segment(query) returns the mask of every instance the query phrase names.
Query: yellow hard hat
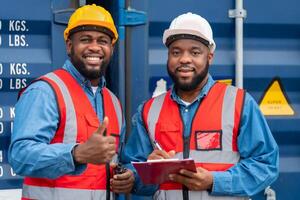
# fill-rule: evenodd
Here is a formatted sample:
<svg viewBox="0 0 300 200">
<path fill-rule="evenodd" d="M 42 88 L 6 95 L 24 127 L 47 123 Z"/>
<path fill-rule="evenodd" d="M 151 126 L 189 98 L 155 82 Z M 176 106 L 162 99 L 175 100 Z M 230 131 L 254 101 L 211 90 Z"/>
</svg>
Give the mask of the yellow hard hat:
<svg viewBox="0 0 300 200">
<path fill-rule="evenodd" d="M 75 32 L 86 30 L 94 30 L 103 32 L 111 36 L 112 37 L 112 41 L 113 45 L 117 40 L 118 38 L 118 34 L 112 18 L 110 13 L 105 9 L 103 7 L 97 6 L 95 4 L 91 5 L 86 5 L 77 9 L 71 16 L 69 20 L 68 25 L 64 32 L 64 39 L 67 40 L 70 35 Z"/>
</svg>

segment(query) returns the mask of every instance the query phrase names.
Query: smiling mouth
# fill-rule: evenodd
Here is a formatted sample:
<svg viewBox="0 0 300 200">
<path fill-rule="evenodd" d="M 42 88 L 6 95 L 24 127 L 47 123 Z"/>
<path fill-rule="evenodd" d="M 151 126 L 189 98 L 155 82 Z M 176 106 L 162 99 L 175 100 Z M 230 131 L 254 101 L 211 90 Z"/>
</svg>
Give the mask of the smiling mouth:
<svg viewBox="0 0 300 200">
<path fill-rule="evenodd" d="M 180 69 L 175 70 L 182 73 L 194 72 L 193 71 L 195 70 L 191 68 L 182 68 Z"/>
<path fill-rule="evenodd" d="M 181 72 L 192 72 L 196 70 L 194 68 L 187 65 L 183 65 L 178 67 L 177 66 L 176 71 Z"/>
<path fill-rule="evenodd" d="M 93 65 L 98 65 L 102 63 L 104 57 L 102 56 L 86 56 L 84 57 L 88 64 Z"/>
<path fill-rule="evenodd" d="M 192 75 L 193 75 L 193 74 L 195 70 L 194 68 L 188 67 L 180 67 L 176 69 L 176 73 L 182 77 L 188 77 Z"/>
</svg>

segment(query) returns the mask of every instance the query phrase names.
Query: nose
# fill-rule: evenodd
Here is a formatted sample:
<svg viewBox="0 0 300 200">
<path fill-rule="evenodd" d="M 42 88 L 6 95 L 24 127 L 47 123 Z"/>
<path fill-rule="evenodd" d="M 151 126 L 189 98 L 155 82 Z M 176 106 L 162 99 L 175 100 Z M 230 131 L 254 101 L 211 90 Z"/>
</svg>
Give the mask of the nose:
<svg viewBox="0 0 300 200">
<path fill-rule="evenodd" d="M 192 61 L 191 55 L 187 52 L 183 52 L 181 56 L 179 61 L 181 62 L 179 63 L 185 64 L 193 62 Z"/>
<path fill-rule="evenodd" d="M 94 40 L 89 44 L 88 49 L 92 51 L 97 52 L 101 50 L 101 46 L 98 44 L 97 40 Z"/>
</svg>

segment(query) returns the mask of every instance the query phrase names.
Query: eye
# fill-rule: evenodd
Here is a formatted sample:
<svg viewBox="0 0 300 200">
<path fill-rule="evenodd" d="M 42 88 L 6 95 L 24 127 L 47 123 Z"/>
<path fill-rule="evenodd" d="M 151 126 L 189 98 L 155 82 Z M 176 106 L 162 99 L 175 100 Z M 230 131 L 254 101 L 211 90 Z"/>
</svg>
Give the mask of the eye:
<svg viewBox="0 0 300 200">
<path fill-rule="evenodd" d="M 199 50 L 194 50 L 190 53 L 194 56 L 198 56 L 202 54 L 203 53 Z"/>
<path fill-rule="evenodd" d="M 111 40 L 107 38 L 103 37 L 103 38 L 98 39 L 97 43 L 101 45 L 106 45 L 111 44 Z"/>
<path fill-rule="evenodd" d="M 175 57 L 180 55 L 180 51 L 178 50 L 172 50 L 171 53 L 172 56 L 176 56 Z"/>
<path fill-rule="evenodd" d="M 80 42 L 85 43 L 90 43 L 92 41 L 91 38 L 86 37 L 82 37 L 81 39 L 80 37 Z"/>
</svg>

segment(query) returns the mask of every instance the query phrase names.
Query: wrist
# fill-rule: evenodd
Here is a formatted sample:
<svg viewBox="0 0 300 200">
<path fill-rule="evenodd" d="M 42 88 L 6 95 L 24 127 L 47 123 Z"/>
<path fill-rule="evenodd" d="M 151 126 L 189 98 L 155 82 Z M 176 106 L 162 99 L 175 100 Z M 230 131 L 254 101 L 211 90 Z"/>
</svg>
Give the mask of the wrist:
<svg viewBox="0 0 300 200">
<path fill-rule="evenodd" d="M 214 178 L 213 174 L 209 174 L 211 175 L 210 178 L 210 183 L 207 190 L 208 193 L 212 193 L 214 184 Z"/>
<path fill-rule="evenodd" d="M 212 192 L 213 184 L 211 184 L 209 188 L 207 190 L 208 193 L 211 193 Z"/>
<path fill-rule="evenodd" d="M 80 147 L 79 146 L 81 145 L 77 144 L 73 147 L 72 151 L 72 155 L 73 159 L 75 165 L 79 164 L 83 164 L 84 162 L 80 155 L 80 149 L 79 149 Z"/>
</svg>

